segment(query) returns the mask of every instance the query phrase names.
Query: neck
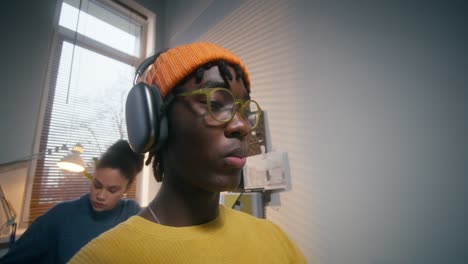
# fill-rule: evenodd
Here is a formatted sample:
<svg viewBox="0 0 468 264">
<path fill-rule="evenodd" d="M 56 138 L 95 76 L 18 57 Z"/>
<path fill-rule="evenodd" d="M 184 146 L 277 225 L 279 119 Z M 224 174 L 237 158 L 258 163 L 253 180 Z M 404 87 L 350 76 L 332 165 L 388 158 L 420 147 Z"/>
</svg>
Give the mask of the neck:
<svg viewBox="0 0 468 264">
<path fill-rule="evenodd" d="M 177 227 L 199 225 L 209 222 L 217 218 L 219 213 L 219 192 L 208 192 L 204 190 L 190 188 L 174 188 L 174 186 L 163 181 L 163 183 L 157 195 L 150 204 L 150 205 L 161 224 Z"/>
</svg>

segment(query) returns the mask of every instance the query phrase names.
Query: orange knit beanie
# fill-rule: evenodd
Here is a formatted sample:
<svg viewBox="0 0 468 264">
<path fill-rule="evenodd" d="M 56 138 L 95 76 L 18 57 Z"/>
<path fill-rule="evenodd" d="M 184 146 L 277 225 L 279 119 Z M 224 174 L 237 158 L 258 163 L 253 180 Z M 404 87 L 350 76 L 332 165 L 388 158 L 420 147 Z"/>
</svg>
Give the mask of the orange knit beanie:
<svg viewBox="0 0 468 264">
<path fill-rule="evenodd" d="M 235 64 L 239 65 L 245 77 L 248 86 L 250 86 L 250 82 L 249 75 L 245 66 L 239 58 L 227 49 L 209 42 L 196 42 L 191 44 L 179 46 L 168 50 L 162 53 L 151 66 L 148 71 L 145 80 L 148 85 L 154 84 L 159 88 L 162 98 L 169 94 L 172 89 L 182 80 L 197 68 L 211 61 L 222 60 L 229 64 Z"/>
</svg>

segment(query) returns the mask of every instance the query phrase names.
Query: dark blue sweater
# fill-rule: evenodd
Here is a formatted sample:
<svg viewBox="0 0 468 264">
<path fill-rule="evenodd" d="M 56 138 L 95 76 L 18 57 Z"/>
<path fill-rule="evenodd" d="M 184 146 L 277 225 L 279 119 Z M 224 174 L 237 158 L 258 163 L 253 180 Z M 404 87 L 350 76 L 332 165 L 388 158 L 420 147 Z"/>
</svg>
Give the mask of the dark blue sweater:
<svg viewBox="0 0 468 264">
<path fill-rule="evenodd" d="M 130 217 L 138 213 L 141 208 L 134 200 L 121 200 L 113 210 L 101 212 L 97 212 L 92 209 L 89 198 L 89 194 L 87 194 L 76 200 L 61 203 L 51 209 L 43 215 L 36 219 L 9 251 L 0 261 L 1 264 L 12 263 L 65 263 L 86 244 L 91 240 L 109 229 L 126 220 Z"/>
</svg>

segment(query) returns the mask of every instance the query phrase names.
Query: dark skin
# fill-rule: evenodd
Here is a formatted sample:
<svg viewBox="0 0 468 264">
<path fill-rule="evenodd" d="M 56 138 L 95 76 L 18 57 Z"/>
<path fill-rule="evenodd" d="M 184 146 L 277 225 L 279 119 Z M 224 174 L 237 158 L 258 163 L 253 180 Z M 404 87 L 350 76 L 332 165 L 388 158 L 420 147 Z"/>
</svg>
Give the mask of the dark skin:
<svg viewBox="0 0 468 264">
<path fill-rule="evenodd" d="M 170 109 L 168 115 L 170 134 L 166 147 L 163 151 L 165 174 L 159 192 L 149 205 L 155 213 L 161 224 L 170 226 L 179 227 L 198 225 L 214 220 L 219 215 L 219 197 L 221 191 L 227 191 L 235 189 L 240 184 L 241 168 L 230 164 L 228 160 L 241 160 L 246 157 L 248 148 L 249 126 L 238 112 L 228 124 L 207 124 L 206 119 L 207 111 L 203 96 L 190 96 L 188 97 L 177 97 Z M 241 79 L 237 80 L 233 67 L 227 66 L 234 77 L 227 85 L 219 73 L 219 67 L 215 66 L 206 71 L 201 82 L 196 84 L 195 78 L 189 79 L 182 87 L 183 92 L 203 88 L 223 87 L 230 89 L 235 98 L 246 100 L 250 98 L 246 88 Z M 139 215 L 151 221 L 156 222 L 146 207 Z"/>
</svg>

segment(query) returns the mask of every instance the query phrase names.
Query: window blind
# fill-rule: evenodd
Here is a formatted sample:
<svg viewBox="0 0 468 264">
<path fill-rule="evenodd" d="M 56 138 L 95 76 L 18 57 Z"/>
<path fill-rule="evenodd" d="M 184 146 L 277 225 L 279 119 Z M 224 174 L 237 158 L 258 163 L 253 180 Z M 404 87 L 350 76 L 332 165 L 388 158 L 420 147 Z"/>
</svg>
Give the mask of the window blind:
<svg viewBox="0 0 468 264">
<path fill-rule="evenodd" d="M 29 221 L 31 223 L 46 211 L 60 202 L 78 198 L 89 191 L 91 182 L 81 173 L 74 173 L 61 170 L 56 164 L 75 144 L 80 143 L 84 149 L 82 157 L 86 165 L 86 171 L 92 174 L 94 170 L 93 158 L 99 158 L 109 146 L 119 139 L 127 139 L 124 112 L 126 96 L 132 85 L 136 62 L 141 61 L 145 48 L 142 41 L 145 21 L 139 16 L 127 11 L 123 12 L 121 7 L 117 9 L 100 1 L 84 0 L 66 0 L 62 2 L 51 58 L 51 73 L 49 77 L 48 97 L 40 139 L 39 151 L 45 153 L 37 162 L 35 170 L 30 204 Z M 136 185 L 134 182 L 127 194 L 128 198 L 136 198 Z M 60 145 L 60 151 L 56 150 Z"/>
</svg>

